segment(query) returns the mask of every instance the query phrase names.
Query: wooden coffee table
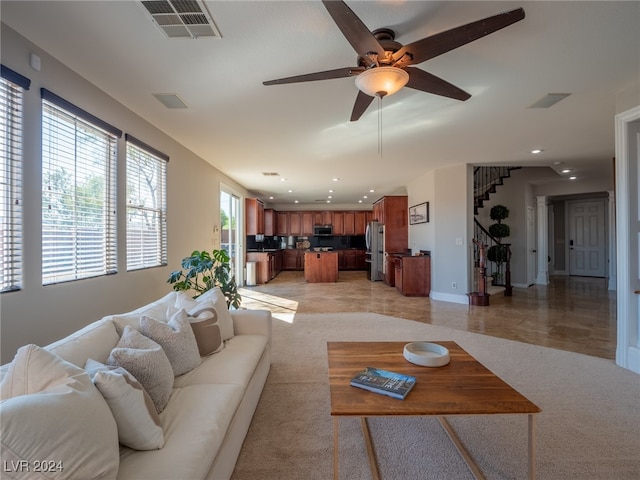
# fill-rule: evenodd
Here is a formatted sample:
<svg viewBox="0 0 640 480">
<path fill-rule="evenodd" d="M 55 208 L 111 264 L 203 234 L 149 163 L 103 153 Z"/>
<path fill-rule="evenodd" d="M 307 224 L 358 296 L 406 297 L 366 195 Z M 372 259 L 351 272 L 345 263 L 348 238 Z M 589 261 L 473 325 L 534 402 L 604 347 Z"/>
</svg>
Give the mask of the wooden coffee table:
<svg viewBox="0 0 640 480">
<path fill-rule="evenodd" d="M 328 370 L 334 433 L 334 478 L 338 479 L 338 419 L 343 416 L 360 416 L 373 479 L 380 479 L 366 418 L 376 416 L 436 416 L 477 480 L 485 478 L 445 418 L 454 415 L 528 414 L 528 479 L 535 479 L 535 415 L 542 410 L 490 371 L 453 341 L 435 341 L 449 350 L 451 360 L 448 365 L 436 368 L 417 366 L 405 360 L 403 356 L 403 347 L 408 342 L 328 342 Z M 403 401 L 350 386 L 350 380 L 358 372 L 368 366 L 416 376 L 416 385 Z"/>
</svg>

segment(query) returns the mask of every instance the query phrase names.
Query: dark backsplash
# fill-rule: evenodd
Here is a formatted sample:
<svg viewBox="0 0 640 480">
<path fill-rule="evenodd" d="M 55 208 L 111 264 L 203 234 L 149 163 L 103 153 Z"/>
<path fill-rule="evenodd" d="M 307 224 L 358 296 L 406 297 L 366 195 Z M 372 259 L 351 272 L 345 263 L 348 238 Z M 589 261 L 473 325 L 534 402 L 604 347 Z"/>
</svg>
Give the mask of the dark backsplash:
<svg viewBox="0 0 640 480">
<path fill-rule="evenodd" d="M 366 248 L 365 238 L 362 234 L 355 236 L 320 236 L 296 237 L 297 239 L 306 238 L 310 243 L 310 247 L 330 247 L 336 250 L 353 248 L 362 249 Z M 263 242 L 256 242 L 256 236 L 246 236 L 246 248 L 247 250 L 280 248 L 282 240 L 286 242 L 287 237 L 270 237 L 265 236 Z"/>
</svg>

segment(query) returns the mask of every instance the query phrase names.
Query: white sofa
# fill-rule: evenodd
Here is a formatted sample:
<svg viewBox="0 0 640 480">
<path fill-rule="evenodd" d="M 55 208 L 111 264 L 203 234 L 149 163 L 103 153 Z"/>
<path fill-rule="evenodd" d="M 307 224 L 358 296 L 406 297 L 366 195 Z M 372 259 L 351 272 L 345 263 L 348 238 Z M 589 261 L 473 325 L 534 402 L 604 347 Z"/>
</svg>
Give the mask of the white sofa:
<svg viewBox="0 0 640 480">
<path fill-rule="evenodd" d="M 202 358 L 200 364 L 192 370 L 175 378 L 169 402 L 159 415 L 164 436 L 164 447 L 152 450 L 135 450 L 121 445 L 114 447 L 119 450 L 117 472 L 106 473 L 99 478 L 116 478 L 120 480 L 177 480 L 218 480 L 230 478 L 270 369 L 271 313 L 265 310 L 234 310 L 228 312 L 233 322 L 233 336 L 224 342 L 224 348 L 219 352 Z M 176 293 L 172 293 L 132 312 L 106 317 L 89 325 L 59 341 L 45 347 L 47 351 L 82 369 L 89 358 L 105 363 L 120 340 L 122 319 L 134 319 L 144 314 L 156 315 L 174 302 Z M 18 464 L 5 450 L 7 443 L 3 432 L 3 462 L 12 461 L 3 473 L 8 478 L 32 478 L 22 470 L 33 468 L 33 464 Z M 61 468 L 52 478 L 72 478 L 72 473 L 66 473 Z M 54 453 L 49 460 L 65 461 Z M 66 472 L 73 472 L 67 460 Z M 3 425 L 3 431 L 11 430 L 10 425 Z M 6 376 L 9 364 L 2 369 Z"/>
</svg>

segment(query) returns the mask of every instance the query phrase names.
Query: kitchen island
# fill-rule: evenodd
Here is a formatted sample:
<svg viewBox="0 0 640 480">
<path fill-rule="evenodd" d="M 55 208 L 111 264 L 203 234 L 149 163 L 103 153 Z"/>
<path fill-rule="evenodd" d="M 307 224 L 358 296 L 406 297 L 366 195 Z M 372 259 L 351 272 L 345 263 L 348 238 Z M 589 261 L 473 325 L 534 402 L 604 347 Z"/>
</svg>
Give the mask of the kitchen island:
<svg viewBox="0 0 640 480">
<path fill-rule="evenodd" d="M 310 283 L 329 282 L 337 282 L 338 278 L 338 253 L 330 251 L 307 251 L 305 254 L 304 268 L 305 280 Z"/>
</svg>

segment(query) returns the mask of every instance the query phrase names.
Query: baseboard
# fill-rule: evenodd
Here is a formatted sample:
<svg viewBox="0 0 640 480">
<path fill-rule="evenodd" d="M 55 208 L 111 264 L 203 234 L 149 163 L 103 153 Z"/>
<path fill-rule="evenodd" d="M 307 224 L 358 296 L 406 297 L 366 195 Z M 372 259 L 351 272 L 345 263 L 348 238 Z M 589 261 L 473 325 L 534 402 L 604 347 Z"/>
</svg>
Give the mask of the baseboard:
<svg viewBox="0 0 640 480">
<path fill-rule="evenodd" d="M 469 300 L 467 295 L 463 295 L 444 293 L 431 291 L 430 296 L 431 299 L 453 303 L 468 304 Z"/>
</svg>

